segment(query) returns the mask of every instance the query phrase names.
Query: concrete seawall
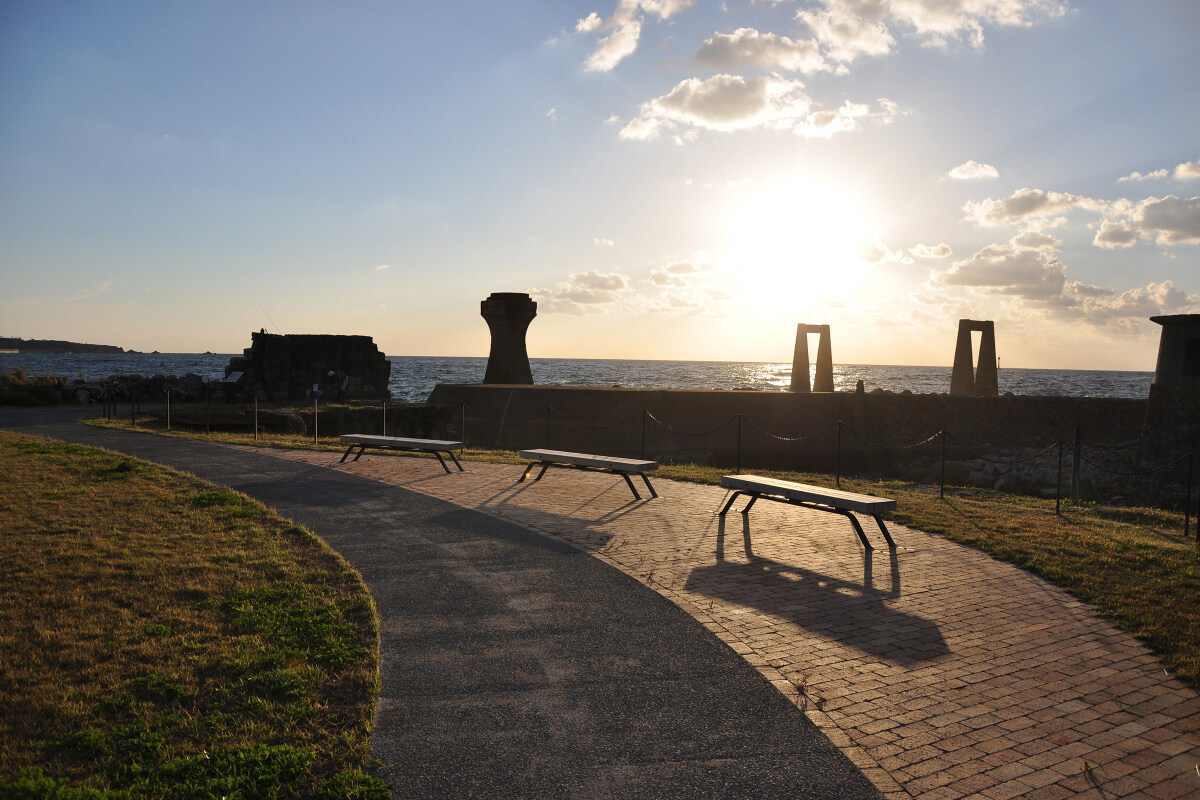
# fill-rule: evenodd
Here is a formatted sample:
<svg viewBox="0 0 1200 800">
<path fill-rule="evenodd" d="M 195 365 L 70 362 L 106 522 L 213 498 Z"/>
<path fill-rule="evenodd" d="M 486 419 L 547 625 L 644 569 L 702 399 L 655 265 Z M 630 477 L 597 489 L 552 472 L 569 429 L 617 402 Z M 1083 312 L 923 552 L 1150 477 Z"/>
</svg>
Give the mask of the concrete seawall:
<svg viewBox="0 0 1200 800">
<path fill-rule="evenodd" d="M 542 447 L 713 464 L 729 466 L 741 459 L 744 465 L 807 469 L 832 469 L 839 453 L 846 469 L 880 466 L 903 458 L 912 446 L 945 430 L 960 449 L 989 452 L 1039 448 L 1074 439 L 1077 427 L 1086 443 L 1132 443 L 1140 437 L 1148 401 L 1107 398 L 1013 396 L 975 397 L 941 395 L 662 390 L 582 387 L 439 384 L 427 402 L 444 408 L 453 434 L 473 445 L 511 449 Z"/>
</svg>

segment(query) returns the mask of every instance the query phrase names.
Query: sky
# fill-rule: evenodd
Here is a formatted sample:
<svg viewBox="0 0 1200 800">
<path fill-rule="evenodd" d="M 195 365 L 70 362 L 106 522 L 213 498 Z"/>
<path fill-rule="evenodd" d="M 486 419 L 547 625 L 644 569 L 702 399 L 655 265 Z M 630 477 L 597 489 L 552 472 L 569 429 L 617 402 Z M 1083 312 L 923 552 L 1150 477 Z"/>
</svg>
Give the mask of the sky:
<svg viewBox="0 0 1200 800">
<path fill-rule="evenodd" d="M 539 306 L 526 338 L 530 357 L 791 361 L 797 324 L 829 324 L 836 363 L 950 365 L 960 319 L 995 320 L 1000 367 L 1153 370 L 1160 329 L 1153 315 L 1200 313 L 1200 3 L 1189 0 L 558 0 L 275 2 L 71 2 L 8 0 L 0 5 L 0 336 L 70 340 L 165 352 L 240 352 L 253 332 L 369 334 L 387 355 L 486 356 L 491 341 L 478 304 L 492 292 L 528 292 Z"/>
</svg>

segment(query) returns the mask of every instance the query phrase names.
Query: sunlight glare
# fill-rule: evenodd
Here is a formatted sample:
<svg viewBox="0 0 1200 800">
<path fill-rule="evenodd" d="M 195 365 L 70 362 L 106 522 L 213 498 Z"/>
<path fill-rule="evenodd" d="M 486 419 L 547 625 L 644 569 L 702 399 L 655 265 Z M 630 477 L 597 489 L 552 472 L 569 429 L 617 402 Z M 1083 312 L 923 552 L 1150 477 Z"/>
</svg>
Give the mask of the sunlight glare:
<svg viewBox="0 0 1200 800">
<path fill-rule="evenodd" d="M 802 291 L 807 294 L 834 290 L 852 285 L 861 277 L 861 255 L 865 244 L 873 241 L 872 229 L 863 206 L 847 193 L 828 183 L 797 181 L 755 189 L 751 184 L 731 209 L 728 219 L 726 259 L 730 268 L 744 277 L 754 280 L 760 288 L 786 292 Z"/>
</svg>

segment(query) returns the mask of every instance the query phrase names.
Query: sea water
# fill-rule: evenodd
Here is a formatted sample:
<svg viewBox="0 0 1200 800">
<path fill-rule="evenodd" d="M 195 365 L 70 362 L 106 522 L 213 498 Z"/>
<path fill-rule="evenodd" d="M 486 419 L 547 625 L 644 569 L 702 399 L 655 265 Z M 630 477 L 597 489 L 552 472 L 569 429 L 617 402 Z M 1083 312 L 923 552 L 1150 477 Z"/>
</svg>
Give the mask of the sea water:
<svg viewBox="0 0 1200 800">
<path fill-rule="evenodd" d="M 543 385 L 624 387 L 628 388 L 787 391 L 791 383 L 791 363 L 534 358 L 530 360 L 534 382 Z M 48 375 L 98 380 L 115 375 L 180 376 L 193 372 L 205 379 L 223 379 L 231 354 L 164 354 L 158 353 L 70 354 L 0 353 L 0 372 L 23 370 L 32 375 Z M 1143 399 L 1148 396 L 1153 372 L 1004 368 L 999 373 L 999 392 L 1021 395 L 1109 397 Z M 396 402 L 424 402 L 438 383 L 474 384 L 482 381 L 488 360 L 484 357 L 441 357 L 393 356 L 389 388 Z M 853 391 L 861 379 L 866 390 L 909 391 L 920 394 L 948 392 L 952 373 L 949 366 L 899 366 L 842 364 L 833 366 L 835 391 Z"/>
</svg>

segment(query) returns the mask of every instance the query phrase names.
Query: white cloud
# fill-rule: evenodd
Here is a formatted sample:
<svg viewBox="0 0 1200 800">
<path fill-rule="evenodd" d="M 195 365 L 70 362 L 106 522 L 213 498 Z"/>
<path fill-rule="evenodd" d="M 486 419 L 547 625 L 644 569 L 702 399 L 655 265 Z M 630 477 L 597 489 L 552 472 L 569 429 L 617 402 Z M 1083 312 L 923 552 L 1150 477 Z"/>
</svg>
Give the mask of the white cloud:
<svg viewBox="0 0 1200 800">
<path fill-rule="evenodd" d="M 629 281 L 626 276 L 616 273 L 601 273 L 596 270 L 570 274 L 567 281 L 561 282 L 553 289 L 534 289 L 530 291 L 539 304 L 539 310 L 548 313 L 584 314 L 602 312 L 605 308 L 619 301 L 624 291 L 629 287 Z"/>
<path fill-rule="evenodd" d="M 712 267 L 707 261 L 695 260 L 697 261 L 684 261 L 672 263 L 660 268 L 653 269 L 650 274 L 650 280 L 654 285 L 680 287 L 689 285 L 689 281 L 684 277 L 710 271 Z"/>
<path fill-rule="evenodd" d="M 1144 238 L 1143 233 L 1135 226 L 1123 221 L 1103 220 L 1093 240 L 1095 246 L 1107 249 L 1126 248 L 1135 244 Z"/>
<path fill-rule="evenodd" d="M 1157 234 L 1157 243 L 1161 246 L 1185 243 L 1195 244 L 1200 243 L 1200 196 L 1187 199 L 1169 195 L 1161 199 L 1152 197 L 1141 201 L 1134 210 L 1133 218 L 1147 234 Z"/>
<path fill-rule="evenodd" d="M 970 160 L 950 170 L 947 174 L 948 178 L 956 180 L 974 180 L 995 179 L 999 177 L 998 170 L 993 166 Z"/>
<path fill-rule="evenodd" d="M 1139 182 L 1162 179 L 1168 177 L 1169 171 L 1165 169 L 1159 169 L 1146 174 L 1135 171 L 1126 176 L 1119 178 L 1117 183 L 1132 182 Z"/>
<path fill-rule="evenodd" d="M 865 262 L 878 264 L 893 263 L 912 264 L 914 259 L 905 255 L 902 250 L 893 251 L 881 242 L 877 241 L 862 245 L 859 251 L 859 259 Z"/>
<path fill-rule="evenodd" d="M 1013 193 L 1010 197 L 998 200 L 988 199 L 978 202 L 969 202 L 963 205 L 968 217 L 982 225 L 991 227 L 1009 224 L 1028 218 L 1042 218 L 1066 212 L 1073 209 L 1104 210 L 1108 207 L 1104 201 L 1071 194 L 1022 188 Z"/>
<path fill-rule="evenodd" d="M 751 28 L 739 28 L 731 34 L 716 33 L 713 37 L 705 41 L 695 56 L 696 61 L 720 69 L 726 69 L 747 66 L 773 71 L 811 73 L 828 71 L 832 68 L 821 54 L 818 45 L 812 41 L 797 41 L 771 33 L 763 33 Z"/>
<path fill-rule="evenodd" d="M 820 43 L 826 48 L 830 58 L 849 64 L 859 55 L 886 55 L 896 47 L 895 30 L 914 37 L 925 47 L 945 47 L 958 40 L 978 49 L 984 45 L 984 25 L 1003 27 L 1028 27 L 1043 19 L 1061 17 L 1067 10 L 1066 0 L 889 0 L 823 0 L 819 10 L 800 10 L 796 19 L 806 24 Z"/>
<path fill-rule="evenodd" d="M 603 238 L 597 237 L 592 240 L 594 245 L 598 246 L 602 246 L 611 247 L 615 244 L 613 240 L 609 238 Z"/>
<path fill-rule="evenodd" d="M 587 17 L 579 19 L 575 27 L 576 31 L 582 33 L 590 33 L 595 31 L 601 27 L 603 21 L 597 12 L 592 11 Z"/>
<path fill-rule="evenodd" d="M 1200 179 L 1200 160 L 1193 162 L 1188 162 L 1180 164 L 1175 168 L 1174 177 L 1178 180 L 1183 180 Z"/>
<path fill-rule="evenodd" d="M 557 112 L 555 108 L 552 108 L 547 112 L 546 117 L 549 118 L 553 122 L 557 122 Z"/>
<path fill-rule="evenodd" d="M 1028 230 L 1017 235 L 1011 241 L 1012 245 L 1019 248 L 1041 252 L 1055 252 L 1061 249 L 1063 242 L 1055 237 L 1040 231 Z"/>
<path fill-rule="evenodd" d="M 848 102 L 838 109 L 826 110 L 815 108 L 802 82 L 774 76 L 765 76 L 748 80 L 738 75 L 719 74 L 705 80 L 691 78 L 681 81 L 669 93 L 643 104 L 640 116 L 630 121 L 620 132 L 623 139 L 652 140 L 665 131 L 681 126 L 719 131 L 729 131 L 763 127 L 791 130 L 800 135 L 815 137 L 856 129 L 863 121 L 890 122 L 896 112 L 895 103 L 880 99 L 880 110 L 874 113 L 866 106 Z"/>
<path fill-rule="evenodd" d="M 1011 295 L 1026 299 L 1045 302 L 1062 295 L 1065 284 L 1065 267 L 1060 260 L 1034 250 L 1020 248 L 1010 245 L 992 244 L 967 259 L 953 263 L 950 269 L 938 275 L 937 280 L 941 285 L 973 287 L 990 294 Z"/>
<path fill-rule="evenodd" d="M 608 30 L 608 35 L 600 39 L 595 49 L 584 64 L 588 70 L 606 72 L 611 70 L 636 51 L 640 37 L 643 22 L 642 11 L 665 20 L 677 13 L 691 7 L 695 0 L 620 0 L 612 16 L 603 21 L 595 11 L 576 23 L 577 32 L 588 34 Z"/>
<path fill-rule="evenodd" d="M 374 267 L 374 271 L 384 271 L 390 269 L 390 265 L 386 264 L 381 264 Z"/>
<path fill-rule="evenodd" d="M 910 254 L 919 258 L 939 259 L 948 257 L 954 253 L 952 249 L 947 243 L 940 243 L 937 245 L 918 244 L 909 249 Z"/>
<path fill-rule="evenodd" d="M 836 0 L 828 0 L 826 9 L 819 11 L 802 10 L 797 13 L 797 19 L 807 25 L 815 38 L 825 46 L 830 57 L 837 61 L 849 63 L 860 55 L 882 56 L 891 52 L 895 44 L 895 40 L 887 26 L 881 20 L 857 15 L 848 9 L 848 4 Z"/>
</svg>

